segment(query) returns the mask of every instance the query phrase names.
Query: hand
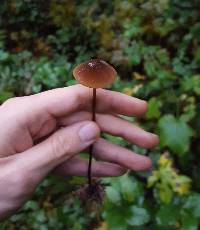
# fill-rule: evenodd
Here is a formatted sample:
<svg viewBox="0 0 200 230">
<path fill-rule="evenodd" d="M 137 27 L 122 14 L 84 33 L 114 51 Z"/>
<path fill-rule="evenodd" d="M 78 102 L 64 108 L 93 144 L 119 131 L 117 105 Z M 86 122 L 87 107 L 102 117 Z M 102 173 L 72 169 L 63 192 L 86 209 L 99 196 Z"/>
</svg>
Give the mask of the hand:
<svg viewBox="0 0 200 230">
<path fill-rule="evenodd" d="M 94 143 L 94 155 L 99 161 L 94 161 L 92 169 L 93 176 L 117 176 L 123 174 L 127 169 L 138 170 L 144 170 L 151 167 L 151 162 L 148 157 L 138 155 L 129 150 L 113 144 L 99 137 L 100 130 L 116 136 L 120 136 L 137 145 L 146 148 L 150 148 L 154 146 L 158 143 L 158 139 L 156 135 L 149 133 L 118 117 L 121 114 L 129 116 L 141 116 L 146 110 L 148 105 L 144 101 L 124 95 L 119 93 L 101 89 L 97 90 L 97 123 L 92 122 L 90 112 L 92 96 L 91 89 L 79 85 L 53 90 L 30 96 L 15 98 L 6 101 L 0 108 L 0 185 L 2 189 L 0 191 L 0 219 L 12 213 L 22 206 L 43 178 L 50 172 L 56 168 L 56 172 L 63 175 L 78 175 L 85 176 L 87 173 L 87 161 L 76 155 Z"/>
</svg>

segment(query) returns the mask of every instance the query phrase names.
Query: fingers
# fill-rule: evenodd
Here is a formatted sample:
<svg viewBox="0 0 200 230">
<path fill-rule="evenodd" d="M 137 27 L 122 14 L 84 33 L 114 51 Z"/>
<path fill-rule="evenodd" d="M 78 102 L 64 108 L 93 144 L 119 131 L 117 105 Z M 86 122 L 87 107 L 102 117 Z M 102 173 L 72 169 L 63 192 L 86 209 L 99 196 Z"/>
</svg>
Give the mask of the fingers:
<svg viewBox="0 0 200 230">
<path fill-rule="evenodd" d="M 74 155 L 80 152 L 89 146 L 96 141 L 99 136 L 99 128 L 94 122 L 86 121 L 84 122 L 80 122 L 59 130 L 52 135 L 44 141 L 38 144 L 26 151 L 20 154 L 15 155 L 17 160 L 20 161 L 20 164 L 26 165 L 27 169 L 30 170 L 37 171 L 39 175 L 45 176 L 48 172 L 61 163 L 69 159 Z"/>
<path fill-rule="evenodd" d="M 145 101 L 126 95 L 119 92 L 110 91 L 108 90 L 98 89 L 97 92 L 97 112 L 107 112 L 130 116 L 140 116 L 144 114 L 147 110 L 147 104 Z"/>
<path fill-rule="evenodd" d="M 136 171 L 140 171 L 147 170 L 151 168 L 151 162 L 150 158 L 147 157 L 142 155 L 137 154 L 129 150 L 122 147 L 109 142 L 104 139 L 99 139 L 94 145 L 94 150 L 93 154 L 95 158 L 100 159 L 104 161 L 117 164 L 125 168 L 130 169 Z"/>
<path fill-rule="evenodd" d="M 125 120 L 113 115 L 105 114 L 97 114 L 96 117 L 96 121 L 102 131 L 110 134 L 115 136 L 119 136 L 143 148 L 151 148 L 157 145 L 159 141 L 157 135 L 147 132 L 144 130 L 140 128 Z M 91 114 L 88 112 L 77 112 L 79 113 L 75 113 L 70 116 L 60 119 L 60 124 L 66 126 L 64 125 L 69 125 L 80 121 L 87 120 L 91 119 Z"/>
<path fill-rule="evenodd" d="M 1 114 L 5 114 L 1 120 L 1 124 L 9 124 L 6 132 L 7 136 L 10 136 L 20 128 L 20 132 L 26 130 L 30 138 L 34 138 L 40 136 L 49 134 L 56 129 L 57 118 L 60 117 L 67 116 L 72 113 L 82 110 L 91 111 L 92 97 L 92 89 L 79 85 L 69 87 L 51 90 L 35 95 L 10 99 L 3 104 L 0 108 Z M 116 113 L 130 116 L 134 115 L 138 116 L 143 114 L 147 109 L 147 104 L 145 101 L 134 98 L 120 93 L 102 89 L 98 89 L 97 92 L 97 107 L 96 105 L 97 112 L 104 113 Z M 28 147 L 24 146 L 24 151 Z"/>
<path fill-rule="evenodd" d="M 55 171 L 57 175 L 58 174 L 64 176 L 87 176 L 88 170 L 88 160 L 84 159 L 80 157 L 73 157 L 73 158 L 65 162 L 61 165 L 57 167 Z M 110 163 L 104 162 L 98 162 L 94 160 L 93 159 L 92 166 L 92 176 L 95 177 L 105 177 L 109 176 L 110 177 L 115 176 L 119 176 L 125 173 L 126 171 L 127 170 L 123 168 L 118 165 Z"/>
<path fill-rule="evenodd" d="M 97 122 L 102 130 L 102 131 L 110 134 L 115 136 L 119 136 L 129 141 L 130 142 L 135 144 L 143 148 L 151 148 L 157 145 L 159 141 L 157 135 L 150 133 L 131 123 L 125 120 L 115 116 L 111 115 L 98 115 L 97 118 Z"/>
<path fill-rule="evenodd" d="M 55 117 L 65 116 L 73 112 L 84 110 L 91 110 L 92 94 L 92 90 L 89 88 L 80 85 L 76 85 L 65 88 L 56 89 L 48 91 L 28 97 L 29 103 L 25 106 L 28 106 L 32 113 L 37 114 L 43 115 L 45 111 Z M 138 116 L 143 114 L 147 109 L 147 104 L 145 101 L 125 95 L 121 93 L 102 89 L 97 89 L 97 112 L 106 112 L 110 111 L 111 112 L 130 116 L 134 115 Z M 34 107 L 34 113 L 32 110 Z"/>
<path fill-rule="evenodd" d="M 109 176 L 117 176 L 121 175 L 128 169 L 136 171 L 140 171 L 147 170 L 151 168 L 151 161 L 148 157 L 137 154 L 129 150 L 111 143 L 103 139 L 99 139 L 94 145 L 94 149 L 93 156 L 98 159 L 105 162 L 93 161 L 92 168 L 92 175 L 96 177 Z M 58 174 L 66 176 L 86 176 L 88 168 L 88 161 L 79 157 L 73 157 L 73 158 L 65 162 L 61 165 L 57 167 L 56 172 Z"/>
</svg>

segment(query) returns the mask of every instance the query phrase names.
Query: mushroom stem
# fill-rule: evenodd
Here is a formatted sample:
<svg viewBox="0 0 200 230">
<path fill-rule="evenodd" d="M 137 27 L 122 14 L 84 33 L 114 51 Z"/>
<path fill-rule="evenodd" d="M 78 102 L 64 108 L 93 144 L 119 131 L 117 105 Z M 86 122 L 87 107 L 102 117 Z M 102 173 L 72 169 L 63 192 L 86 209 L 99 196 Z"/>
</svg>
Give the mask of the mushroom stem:
<svg viewBox="0 0 200 230">
<path fill-rule="evenodd" d="M 91 145 L 89 149 L 89 157 L 88 172 L 88 181 L 90 192 L 92 189 L 92 177 L 91 173 L 92 165 L 93 145 Z M 96 88 L 93 88 L 92 106 L 92 121 L 96 121 L 96 113 L 95 115 L 96 109 Z"/>
</svg>

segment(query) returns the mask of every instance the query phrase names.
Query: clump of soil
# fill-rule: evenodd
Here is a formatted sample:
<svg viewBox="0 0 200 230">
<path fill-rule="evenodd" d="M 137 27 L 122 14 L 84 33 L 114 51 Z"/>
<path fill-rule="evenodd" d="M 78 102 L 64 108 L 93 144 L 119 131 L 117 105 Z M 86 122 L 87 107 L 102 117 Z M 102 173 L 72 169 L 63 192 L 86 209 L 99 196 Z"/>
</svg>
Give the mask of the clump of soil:
<svg viewBox="0 0 200 230">
<path fill-rule="evenodd" d="M 105 191 L 105 185 L 104 185 L 97 179 L 92 179 L 92 182 L 90 187 L 89 184 L 87 184 L 81 185 L 74 193 L 75 196 L 79 197 L 80 200 L 85 209 L 89 212 L 96 211 L 102 204 L 104 199 Z"/>
</svg>

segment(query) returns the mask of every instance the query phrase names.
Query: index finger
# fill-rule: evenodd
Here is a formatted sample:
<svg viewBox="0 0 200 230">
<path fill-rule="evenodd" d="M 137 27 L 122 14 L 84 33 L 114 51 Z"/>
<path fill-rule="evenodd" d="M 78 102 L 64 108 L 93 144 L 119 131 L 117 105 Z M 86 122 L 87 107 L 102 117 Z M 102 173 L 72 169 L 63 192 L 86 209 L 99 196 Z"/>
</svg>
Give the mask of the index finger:
<svg viewBox="0 0 200 230">
<path fill-rule="evenodd" d="M 31 96 L 30 99 L 30 104 L 34 104 L 34 112 L 43 113 L 46 111 L 52 115 L 52 116 L 57 117 L 65 116 L 69 114 L 77 111 L 84 110 L 91 111 L 92 97 L 92 89 L 84 86 L 78 85 L 74 85 L 76 86 L 71 86 L 66 88 L 62 88 L 51 90 Z M 121 93 L 103 89 L 97 89 L 96 111 L 100 113 L 115 113 L 128 116 L 139 116 L 146 112 L 147 108 L 147 103 L 144 101 Z"/>
</svg>

